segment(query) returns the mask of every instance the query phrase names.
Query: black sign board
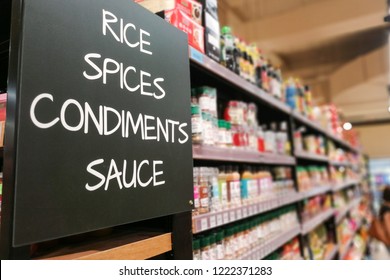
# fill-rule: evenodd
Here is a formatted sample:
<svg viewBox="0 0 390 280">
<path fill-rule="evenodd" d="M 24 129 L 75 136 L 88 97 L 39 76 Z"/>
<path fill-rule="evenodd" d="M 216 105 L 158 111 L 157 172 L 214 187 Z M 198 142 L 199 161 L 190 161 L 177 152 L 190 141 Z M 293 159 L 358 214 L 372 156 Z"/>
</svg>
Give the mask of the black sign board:
<svg viewBox="0 0 390 280">
<path fill-rule="evenodd" d="M 19 70 L 18 108 L 16 154 L 14 230 L 13 246 L 18 246 L 151 218 L 190 210 L 189 202 L 192 198 L 192 165 L 191 142 L 189 61 L 186 35 L 131 1 L 127 0 L 106 1 L 102 0 L 35 0 L 24 1 L 20 52 L 21 62 Z"/>
</svg>

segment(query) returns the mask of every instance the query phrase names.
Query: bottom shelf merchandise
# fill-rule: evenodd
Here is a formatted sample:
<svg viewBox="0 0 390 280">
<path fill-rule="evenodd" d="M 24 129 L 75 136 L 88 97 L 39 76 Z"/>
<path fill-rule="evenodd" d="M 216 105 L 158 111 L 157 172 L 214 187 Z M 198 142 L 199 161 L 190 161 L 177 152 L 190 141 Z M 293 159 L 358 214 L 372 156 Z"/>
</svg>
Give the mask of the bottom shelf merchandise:
<svg viewBox="0 0 390 280">
<path fill-rule="evenodd" d="M 291 229 L 299 226 L 297 214 L 294 206 L 283 208 L 255 217 L 232 224 L 206 234 L 201 234 L 194 237 L 193 244 L 193 260 L 236 259 L 246 258 L 252 250 L 265 251 L 260 256 L 264 257 L 268 250 L 272 251 L 280 247 L 276 243 L 272 249 L 272 241 L 281 235 L 287 234 Z M 286 240 L 282 245 L 289 240 Z"/>
<path fill-rule="evenodd" d="M 335 242 L 334 235 L 330 229 L 323 224 L 319 226 L 314 230 L 310 232 L 307 236 L 308 241 L 306 246 L 304 246 L 304 259 L 308 260 L 311 259 L 316 260 L 331 259 L 335 256 L 334 248 L 336 247 Z"/>
<path fill-rule="evenodd" d="M 301 254 L 300 251 L 299 239 L 298 238 L 294 238 L 294 239 L 287 243 L 277 250 L 266 257 L 265 260 L 302 260 Z"/>
</svg>

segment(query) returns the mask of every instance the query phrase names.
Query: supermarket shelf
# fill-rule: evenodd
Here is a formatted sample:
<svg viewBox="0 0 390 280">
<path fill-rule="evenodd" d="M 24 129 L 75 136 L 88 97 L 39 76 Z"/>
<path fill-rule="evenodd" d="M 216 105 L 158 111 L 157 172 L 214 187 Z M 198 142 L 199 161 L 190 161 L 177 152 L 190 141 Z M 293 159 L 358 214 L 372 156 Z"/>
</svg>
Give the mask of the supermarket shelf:
<svg viewBox="0 0 390 280">
<path fill-rule="evenodd" d="M 331 186 L 319 186 L 317 187 L 313 187 L 311 190 L 301 193 L 302 199 L 308 198 L 314 196 L 325 193 L 329 192 L 332 188 Z"/>
<path fill-rule="evenodd" d="M 328 132 L 323 128 L 316 122 L 311 120 L 305 116 L 304 116 L 300 113 L 296 111 L 294 111 L 293 110 L 292 115 L 295 119 L 299 121 L 305 125 L 308 126 L 313 129 L 326 135 L 328 135 Z"/>
<path fill-rule="evenodd" d="M 291 110 L 290 107 L 275 98 L 261 89 L 247 81 L 238 75 L 231 71 L 225 67 L 219 64 L 210 58 L 191 47 L 189 47 L 189 55 L 190 61 L 201 69 L 213 74 L 217 76 L 227 82 L 245 91 L 246 93 L 255 97 L 264 103 L 277 108 L 283 112 L 290 114 Z"/>
<path fill-rule="evenodd" d="M 301 234 L 304 235 L 308 234 L 310 232 L 323 223 L 332 216 L 334 215 L 334 209 L 329 209 L 324 212 L 319 214 L 312 218 L 308 221 L 304 222 L 301 227 Z"/>
<path fill-rule="evenodd" d="M 268 199 L 263 201 L 226 210 L 216 212 L 212 212 L 204 214 L 193 216 L 193 232 L 194 234 L 202 232 L 208 230 L 233 222 L 237 221 L 272 210 L 295 202 L 300 200 L 301 198 L 300 194 L 296 192 L 292 191 Z"/>
<path fill-rule="evenodd" d="M 254 248 L 240 257 L 241 260 L 258 260 L 262 259 L 292 239 L 299 234 L 300 230 L 300 229 L 299 225 L 298 225 L 288 230 L 277 235 L 270 240 L 264 244 L 262 244 Z"/>
<path fill-rule="evenodd" d="M 227 161 L 237 162 L 256 163 L 272 164 L 295 165 L 295 157 L 266 153 L 260 153 L 256 151 L 250 151 L 237 149 L 223 148 L 211 146 L 201 145 L 193 145 L 193 158 L 197 160 L 204 160 Z"/>
<path fill-rule="evenodd" d="M 362 198 L 357 198 L 353 200 L 348 204 L 348 205 L 344 207 L 339 210 L 338 208 L 336 211 L 336 222 L 337 224 L 346 216 L 349 211 L 360 203 L 361 199 Z"/>
<path fill-rule="evenodd" d="M 65 246 L 49 254 L 43 255 L 36 259 L 55 260 L 105 260 L 109 259 L 116 260 L 136 260 L 147 259 L 171 251 L 172 249 L 171 233 L 123 233 L 113 236 L 108 236 L 111 238 L 99 238 L 93 242 L 89 241 L 79 244 Z"/>
<path fill-rule="evenodd" d="M 334 259 L 339 250 L 339 246 L 337 245 L 333 245 L 333 247 L 331 251 L 329 251 L 329 252 L 324 258 L 324 260 L 330 260 Z"/>
<path fill-rule="evenodd" d="M 295 156 L 299 159 L 303 159 L 317 161 L 325 162 L 329 162 L 329 160 L 327 156 L 320 155 L 314 154 L 308 152 L 302 151 L 295 151 Z"/>
<path fill-rule="evenodd" d="M 344 189 L 357 184 L 359 183 L 359 180 L 350 180 L 344 183 L 340 184 L 339 184 L 333 187 L 332 190 L 333 192 L 337 192 Z"/>
</svg>

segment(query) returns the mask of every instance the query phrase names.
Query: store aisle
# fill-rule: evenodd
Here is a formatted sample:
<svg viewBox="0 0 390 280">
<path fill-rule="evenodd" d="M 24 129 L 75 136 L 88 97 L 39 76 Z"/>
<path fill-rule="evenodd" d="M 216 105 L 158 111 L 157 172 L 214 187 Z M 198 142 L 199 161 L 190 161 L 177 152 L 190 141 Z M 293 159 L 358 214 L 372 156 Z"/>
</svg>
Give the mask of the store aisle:
<svg viewBox="0 0 390 280">
<path fill-rule="evenodd" d="M 384 244 L 377 241 L 372 241 L 370 245 L 371 255 L 373 260 L 390 260 L 390 255 L 386 248 Z"/>
</svg>

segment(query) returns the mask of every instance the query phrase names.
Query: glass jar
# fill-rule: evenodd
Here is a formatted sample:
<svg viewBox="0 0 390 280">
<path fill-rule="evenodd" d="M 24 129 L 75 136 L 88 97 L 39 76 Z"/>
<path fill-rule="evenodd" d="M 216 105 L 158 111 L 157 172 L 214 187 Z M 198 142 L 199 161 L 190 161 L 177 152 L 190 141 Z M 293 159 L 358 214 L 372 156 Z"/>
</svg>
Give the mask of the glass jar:
<svg viewBox="0 0 390 280">
<path fill-rule="evenodd" d="M 198 105 L 191 105 L 191 117 L 192 137 L 192 142 L 196 144 L 201 144 L 203 141 L 203 137 L 202 118 L 200 113 L 200 109 Z"/>
</svg>

